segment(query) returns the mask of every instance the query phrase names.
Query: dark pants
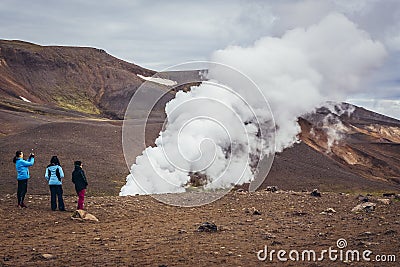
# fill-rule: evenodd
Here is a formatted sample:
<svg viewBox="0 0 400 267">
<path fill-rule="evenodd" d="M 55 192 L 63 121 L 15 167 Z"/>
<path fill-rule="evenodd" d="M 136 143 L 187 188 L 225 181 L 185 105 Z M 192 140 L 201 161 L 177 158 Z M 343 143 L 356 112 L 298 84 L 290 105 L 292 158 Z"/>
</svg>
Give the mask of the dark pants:
<svg viewBox="0 0 400 267">
<path fill-rule="evenodd" d="M 49 185 L 51 194 L 51 208 L 53 211 L 57 209 L 56 197 L 58 198 L 59 210 L 65 210 L 65 208 L 62 196 L 63 192 L 62 185 Z"/>
<path fill-rule="evenodd" d="M 22 205 L 24 203 L 24 199 L 27 192 L 27 189 L 28 179 L 24 179 L 26 180 L 18 180 L 18 187 L 17 191 L 18 205 Z"/>
</svg>

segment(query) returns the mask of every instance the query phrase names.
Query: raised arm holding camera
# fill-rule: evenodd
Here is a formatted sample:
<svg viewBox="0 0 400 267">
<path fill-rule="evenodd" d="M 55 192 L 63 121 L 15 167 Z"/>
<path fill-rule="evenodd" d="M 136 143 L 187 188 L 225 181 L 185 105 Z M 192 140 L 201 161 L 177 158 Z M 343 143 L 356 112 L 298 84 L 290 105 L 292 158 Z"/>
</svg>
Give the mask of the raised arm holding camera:
<svg viewBox="0 0 400 267">
<path fill-rule="evenodd" d="M 24 160 L 23 157 L 24 155 L 22 151 L 16 151 L 16 155 L 13 159 L 13 161 L 15 165 L 17 173 L 18 189 L 17 188 L 18 207 L 23 208 L 27 208 L 27 207 L 24 203 L 24 199 L 27 192 L 28 179 L 30 178 L 29 167 L 33 165 L 34 163 L 34 158 L 35 156 L 33 152 L 31 152 L 28 158 L 28 160 Z"/>
</svg>

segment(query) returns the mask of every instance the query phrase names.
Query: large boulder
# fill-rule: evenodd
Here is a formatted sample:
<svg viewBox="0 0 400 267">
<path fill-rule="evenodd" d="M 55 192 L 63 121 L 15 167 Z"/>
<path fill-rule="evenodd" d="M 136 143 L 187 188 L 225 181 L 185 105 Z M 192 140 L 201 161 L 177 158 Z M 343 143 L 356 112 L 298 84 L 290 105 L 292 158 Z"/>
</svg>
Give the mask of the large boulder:
<svg viewBox="0 0 400 267">
<path fill-rule="evenodd" d="M 77 210 L 72 214 L 71 219 L 75 220 L 84 221 L 93 221 L 98 222 L 99 220 L 93 215 L 84 210 Z"/>
<path fill-rule="evenodd" d="M 198 228 L 197 231 L 200 232 L 217 232 L 218 228 L 217 227 L 214 223 L 206 222 L 202 223 Z"/>
<path fill-rule="evenodd" d="M 364 202 L 354 207 L 351 211 L 354 212 L 360 212 L 364 211 L 367 212 L 371 212 L 375 210 L 376 203 L 368 202 Z"/>
</svg>

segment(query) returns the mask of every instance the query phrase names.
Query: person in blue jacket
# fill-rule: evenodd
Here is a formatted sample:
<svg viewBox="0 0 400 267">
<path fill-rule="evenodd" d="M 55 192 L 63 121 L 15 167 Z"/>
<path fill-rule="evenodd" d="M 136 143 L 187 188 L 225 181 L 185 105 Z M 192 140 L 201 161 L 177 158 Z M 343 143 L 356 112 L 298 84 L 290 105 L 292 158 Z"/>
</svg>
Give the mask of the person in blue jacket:
<svg viewBox="0 0 400 267">
<path fill-rule="evenodd" d="M 64 177 L 64 173 L 59 160 L 57 156 L 53 156 L 50 161 L 50 165 L 47 166 L 45 174 L 45 177 L 48 182 L 50 188 L 51 196 L 51 208 L 53 212 L 57 209 L 57 205 L 56 198 L 58 199 L 58 206 L 60 211 L 65 211 L 65 208 L 63 198 L 62 180 Z"/>
<path fill-rule="evenodd" d="M 13 159 L 13 161 L 15 165 L 17 173 L 18 189 L 17 188 L 18 207 L 24 208 L 28 208 L 27 207 L 24 203 L 24 199 L 27 192 L 28 179 L 30 178 L 29 167 L 33 165 L 34 163 L 34 154 L 30 153 L 28 160 L 24 160 L 23 157 L 24 156 L 22 151 L 16 151 L 16 155 Z"/>
</svg>

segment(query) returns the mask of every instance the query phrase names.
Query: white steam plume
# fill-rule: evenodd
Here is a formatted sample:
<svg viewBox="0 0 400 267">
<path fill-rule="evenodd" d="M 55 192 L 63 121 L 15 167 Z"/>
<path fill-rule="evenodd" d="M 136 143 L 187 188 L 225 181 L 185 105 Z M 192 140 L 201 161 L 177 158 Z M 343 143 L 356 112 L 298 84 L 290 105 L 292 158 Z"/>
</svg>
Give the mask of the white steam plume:
<svg viewBox="0 0 400 267">
<path fill-rule="evenodd" d="M 383 61 L 386 54 L 383 44 L 371 40 L 367 33 L 361 30 L 344 16 L 339 14 L 332 14 L 324 18 L 321 22 L 306 29 L 298 28 L 287 32 L 280 38 L 266 37 L 259 40 L 251 47 L 244 48 L 235 46 L 215 52 L 213 56 L 213 60 L 235 67 L 250 76 L 263 91 L 271 106 L 278 129 L 276 139 L 277 151 L 281 151 L 285 148 L 293 144 L 300 129 L 296 121 L 297 117 L 308 112 L 321 105 L 327 100 L 340 101 L 347 95 L 360 89 L 360 82 L 374 67 L 378 67 Z M 229 78 L 223 81 L 229 84 Z"/>
<path fill-rule="evenodd" d="M 274 152 L 269 135 L 271 119 L 268 107 L 259 95 L 252 95 L 244 85 L 237 86 L 237 80 L 219 67 L 209 69 L 208 78 L 233 89 L 235 93 L 245 99 L 245 104 L 233 93 L 206 83 L 188 92 L 178 92 L 175 99 L 171 100 L 166 107 L 168 122 L 165 129 L 156 141 L 157 147 L 149 147 L 137 158 L 125 185 L 121 190 L 121 195 L 176 192 L 185 192 L 184 185 L 190 180 L 189 171 L 202 173 L 210 177 L 208 188 L 224 188 L 233 183 L 241 183 L 251 181 L 254 175 L 248 155 L 260 150 L 266 154 Z M 277 152 L 296 143 L 300 128 L 297 122 L 297 117 L 311 111 L 327 100 L 341 101 L 347 95 L 359 90 L 362 78 L 381 64 L 386 54 L 383 44 L 372 40 L 367 33 L 357 28 L 355 24 L 341 14 L 331 14 L 318 23 L 308 28 L 298 28 L 288 31 L 281 37 L 266 37 L 259 40 L 251 47 L 232 46 L 215 52 L 212 56 L 212 61 L 218 62 L 234 67 L 250 77 L 259 87 L 271 106 L 277 128 L 275 142 Z M 260 127 L 266 132 L 261 141 L 258 131 Z M 201 101 L 201 105 L 184 105 L 196 100 Z M 215 118 L 215 120 L 197 120 L 201 116 Z M 259 121 L 254 121 L 255 116 Z"/>
<path fill-rule="evenodd" d="M 340 116 L 345 115 L 349 118 L 355 110 L 355 106 L 351 105 L 346 105 L 343 103 L 335 103 L 330 101 L 323 106 L 328 108 L 330 112 L 328 115 L 326 115 L 322 121 L 322 128 L 325 132 L 327 136 L 327 153 L 332 152 L 332 147 L 345 137 L 345 135 L 350 129 L 341 122 Z"/>
</svg>

